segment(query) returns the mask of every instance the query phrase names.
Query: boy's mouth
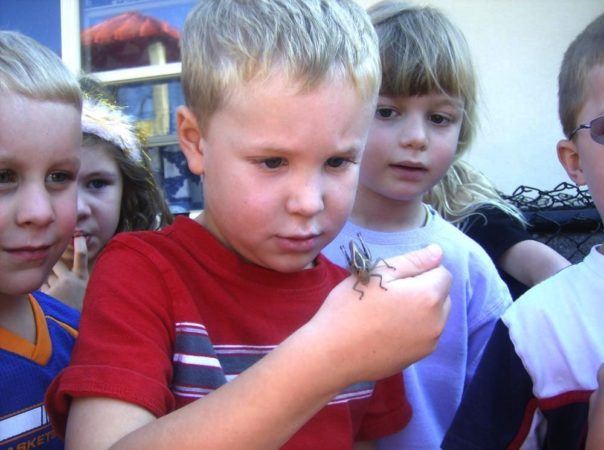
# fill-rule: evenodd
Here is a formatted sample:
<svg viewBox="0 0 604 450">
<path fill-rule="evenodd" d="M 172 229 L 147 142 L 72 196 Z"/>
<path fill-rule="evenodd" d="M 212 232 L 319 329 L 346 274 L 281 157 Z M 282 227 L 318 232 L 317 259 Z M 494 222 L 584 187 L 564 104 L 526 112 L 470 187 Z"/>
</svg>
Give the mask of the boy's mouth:
<svg viewBox="0 0 604 450">
<path fill-rule="evenodd" d="M 8 253 L 23 261 L 31 262 L 43 260 L 47 258 L 49 254 L 51 246 L 49 245 L 41 245 L 39 246 L 26 246 L 8 249 L 6 249 L 7 253 Z"/>
<path fill-rule="evenodd" d="M 303 235 L 277 236 L 278 244 L 281 249 L 288 252 L 307 252 L 315 249 L 318 243 L 318 239 L 321 234 L 307 234 Z"/>
</svg>

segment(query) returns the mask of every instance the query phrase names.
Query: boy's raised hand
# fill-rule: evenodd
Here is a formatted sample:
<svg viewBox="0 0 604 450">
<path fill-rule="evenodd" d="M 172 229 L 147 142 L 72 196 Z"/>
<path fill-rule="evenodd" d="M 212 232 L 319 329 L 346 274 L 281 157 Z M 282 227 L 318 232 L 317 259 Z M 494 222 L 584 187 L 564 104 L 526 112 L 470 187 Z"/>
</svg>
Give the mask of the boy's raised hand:
<svg viewBox="0 0 604 450">
<path fill-rule="evenodd" d="M 433 351 L 443 330 L 450 308 L 449 292 L 451 281 L 450 273 L 441 266 L 442 250 L 435 244 L 420 250 L 389 259 L 388 263 L 394 266 L 394 270 L 380 264 L 372 272 L 382 274 L 382 285 L 388 290 L 380 289 L 378 277 L 372 277 L 368 286 L 357 285 L 365 292 L 363 298 L 359 301 L 359 293 L 352 288 L 357 279 L 353 274 L 334 288 L 321 308 L 308 325 L 316 333 L 322 337 L 323 346 L 327 345 L 328 353 L 333 367 L 338 367 L 341 376 L 351 382 L 380 379 L 394 374 Z"/>
<path fill-rule="evenodd" d="M 42 289 L 43 291 L 61 301 L 79 310 L 82 309 L 83 300 L 89 277 L 88 268 L 88 256 L 85 236 L 76 236 L 73 243 L 74 249 L 73 265 L 71 269 L 66 266 L 64 262 L 60 260 L 53 266 L 52 271 Z"/>
</svg>

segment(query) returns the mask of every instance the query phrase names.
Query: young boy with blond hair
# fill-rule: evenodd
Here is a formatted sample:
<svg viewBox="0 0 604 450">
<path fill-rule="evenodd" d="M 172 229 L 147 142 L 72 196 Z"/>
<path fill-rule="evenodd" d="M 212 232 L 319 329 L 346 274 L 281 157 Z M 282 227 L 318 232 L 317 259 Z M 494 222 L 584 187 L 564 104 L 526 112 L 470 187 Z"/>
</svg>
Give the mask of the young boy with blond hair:
<svg viewBox="0 0 604 450">
<path fill-rule="evenodd" d="M 437 247 L 390 261 L 395 268 L 377 267 L 384 289 L 376 281 L 364 286 L 365 301 L 359 302 L 353 279 L 318 253 L 338 232 L 350 211 L 369 122 L 373 113 L 380 73 L 375 34 L 365 12 L 351 0 L 209 0 L 198 3 L 187 19 L 183 36 L 183 84 L 187 105 L 178 111 L 178 134 L 190 170 L 204 179 L 204 210 L 195 220 L 181 217 L 160 232 L 123 233 L 112 240 L 97 261 L 88 286 L 79 340 L 71 364 L 52 385 L 47 400 L 50 416 L 70 449 L 142 448 L 349 449 L 403 428 L 409 416 L 400 375 L 381 380 L 433 350 L 448 313 L 448 273 L 438 266 L 442 254 Z"/>
<path fill-rule="evenodd" d="M 79 313 L 38 290 L 70 241 L 76 220 L 76 176 L 80 165 L 79 148 L 81 137 L 80 119 L 81 101 L 79 86 L 57 55 L 30 38 L 14 32 L 0 30 L 0 448 L 28 448 L 63 449 L 63 443 L 52 431 L 43 405 L 45 392 L 53 378 L 68 363 L 77 332 Z"/>
<path fill-rule="evenodd" d="M 461 406 L 443 443 L 444 449 L 514 449 L 522 446 L 531 427 L 535 412 L 539 411 L 545 419 L 546 429 L 543 444 L 550 450 L 584 448 L 587 429 L 590 394 L 597 388 L 597 372 L 604 359 L 604 330 L 601 325 L 604 314 L 604 247 L 600 244 L 594 246 L 582 262 L 567 268 L 529 290 L 509 308 L 498 323 L 473 381 L 465 395 Z M 559 160 L 572 180 L 579 185 L 587 185 L 600 216 L 604 218 L 604 15 L 600 15 L 580 33 L 565 52 L 559 76 L 559 113 L 565 137 L 557 146 Z"/>
</svg>

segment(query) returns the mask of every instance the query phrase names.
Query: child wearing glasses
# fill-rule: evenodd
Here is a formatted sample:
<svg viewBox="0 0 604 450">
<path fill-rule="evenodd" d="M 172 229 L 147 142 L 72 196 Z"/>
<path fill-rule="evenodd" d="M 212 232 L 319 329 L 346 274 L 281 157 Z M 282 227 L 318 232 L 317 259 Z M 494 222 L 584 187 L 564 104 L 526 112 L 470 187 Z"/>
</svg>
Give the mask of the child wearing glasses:
<svg viewBox="0 0 604 450">
<path fill-rule="evenodd" d="M 405 389 L 413 409 L 413 416 L 405 429 L 380 441 L 380 449 L 438 449 L 461 400 L 462 394 L 473 374 L 496 321 L 511 302 L 507 287 L 499 277 L 492 261 L 483 249 L 423 202 L 423 197 L 449 170 L 452 163 L 465 153 L 472 135 L 476 101 L 475 77 L 467 44 L 461 32 L 439 11 L 433 8 L 415 6 L 395 0 L 378 3 L 368 10 L 378 35 L 383 73 L 379 97 L 360 170 L 360 181 L 351 217 L 337 238 L 326 249 L 327 256 L 340 265 L 348 263 L 340 248 L 360 234 L 375 258 L 399 255 L 435 242 L 444 249 L 443 265 L 452 273 L 451 312 L 440 341 L 433 353 L 404 370 Z"/>
<path fill-rule="evenodd" d="M 496 326 L 479 367 L 443 443 L 443 449 L 500 449 L 518 448 L 522 445 L 537 409 L 546 419 L 545 443 L 549 450 L 583 448 L 588 422 L 589 399 L 597 384 L 597 371 L 604 359 L 604 329 L 601 324 L 604 313 L 604 246 L 596 245 L 582 262 L 567 268 L 529 290 L 508 309 Z M 604 217 L 604 77 L 604 14 L 595 20 L 571 43 L 564 56 L 559 77 L 559 115 L 566 138 L 557 143 L 558 158 L 571 179 L 579 185 L 587 185 L 600 216 Z"/>
</svg>

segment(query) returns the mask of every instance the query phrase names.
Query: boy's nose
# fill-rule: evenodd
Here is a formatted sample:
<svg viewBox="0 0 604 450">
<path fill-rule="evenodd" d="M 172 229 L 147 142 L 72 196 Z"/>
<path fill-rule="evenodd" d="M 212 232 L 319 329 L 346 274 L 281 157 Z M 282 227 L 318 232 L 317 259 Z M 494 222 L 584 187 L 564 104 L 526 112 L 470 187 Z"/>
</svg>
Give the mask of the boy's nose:
<svg viewBox="0 0 604 450">
<path fill-rule="evenodd" d="M 44 226 L 54 221 L 55 217 L 51 194 L 45 189 L 34 187 L 24 189 L 17 202 L 17 209 L 16 220 L 21 225 L 27 225 Z"/>
<path fill-rule="evenodd" d="M 289 213 L 304 216 L 313 216 L 320 212 L 324 209 L 324 197 L 323 188 L 320 181 L 315 177 L 311 177 L 292 184 L 289 189 L 290 191 L 287 201 L 286 207 Z"/>
</svg>

